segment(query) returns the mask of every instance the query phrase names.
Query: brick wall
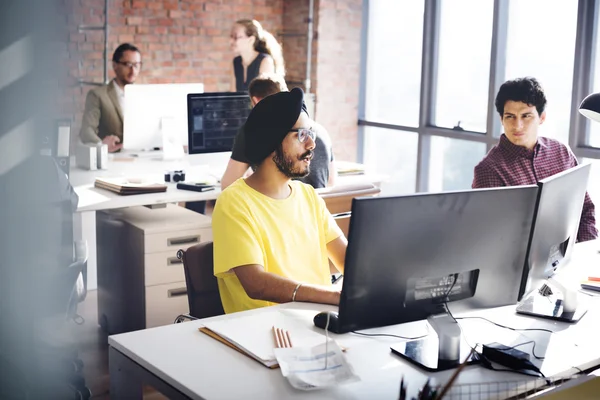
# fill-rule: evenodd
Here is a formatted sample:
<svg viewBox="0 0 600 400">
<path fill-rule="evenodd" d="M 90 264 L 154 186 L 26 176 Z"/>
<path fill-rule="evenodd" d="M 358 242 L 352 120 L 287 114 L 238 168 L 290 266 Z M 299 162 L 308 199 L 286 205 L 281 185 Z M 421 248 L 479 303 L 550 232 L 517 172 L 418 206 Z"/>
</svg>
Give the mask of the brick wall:
<svg viewBox="0 0 600 400">
<path fill-rule="evenodd" d="M 357 131 L 360 65 L 360 44 L 362 9 L 362 0 L 319 0 L 318 47 L 316 73 L 319 81 L 314 85 L 316 97 L 316 119 L 330 131 L 335 148 L 336 158 L 342 160 L 356 160 L 357 150 Z"/>
<path fill-rule="evenodd" d="M 229 46 L 230 29 L 236 19 L 255 18 L 282 43 L 290 87 L 302 86 L 306 73 L 306 35 L 309 0 L 109 0 L 109 60 L 118 43 L 131 42 L 140 48 L 144 65 L 138 79 L 138 83 L 203 82 L 207 91 L 226 91 L 230 88 L 232 55 Z M 315 0 L 315 16 L 312 71 L 312 92 L 317 95 L 316 119 L 331 132 L 338 159 L 354 160 L 356 156 L 359 52 L 361 0 Z M 74 117 L 74 133 L 78 133 L 86 95 L 91 86 L 74 84 L 78 79 L 100 82 L 103 78 L 103 31 L 78 31 L 78 25 L 101 25 L 104 21 L 104 0 L 65 0 L 71 11 L 67 20 L 69 33 L 67 55 L 68 77 L 71 84 L 66 86 L 66 96 L 60 100 L 63 112 Z M 110 60 L 108 66 L 109 79 L 114 77 Z"/>
</svg>

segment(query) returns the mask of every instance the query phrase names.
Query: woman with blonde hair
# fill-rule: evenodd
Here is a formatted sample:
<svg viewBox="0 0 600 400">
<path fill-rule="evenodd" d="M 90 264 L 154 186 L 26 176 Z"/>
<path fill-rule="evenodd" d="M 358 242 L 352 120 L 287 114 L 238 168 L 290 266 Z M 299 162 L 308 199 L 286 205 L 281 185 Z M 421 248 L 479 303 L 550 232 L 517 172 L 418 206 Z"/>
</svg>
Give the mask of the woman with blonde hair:
<svg viewBox="0 0 600 400">
<path fill-rule="evenodd" d="M 283 78 L 285 75 L 285 69 L 283 59 L 281 46 L 276 40 L 273 35 L 264 29 L 258 21 L 245 19 L 236 21 L 231 32 L 231 48 L 237 55 L 233 61 L 233 70 L 231 86 L 231 91 L 242 92 L 248 92 L 248 85 L 253 79 L 262 74 L 274 74 Z"/>
</svg>

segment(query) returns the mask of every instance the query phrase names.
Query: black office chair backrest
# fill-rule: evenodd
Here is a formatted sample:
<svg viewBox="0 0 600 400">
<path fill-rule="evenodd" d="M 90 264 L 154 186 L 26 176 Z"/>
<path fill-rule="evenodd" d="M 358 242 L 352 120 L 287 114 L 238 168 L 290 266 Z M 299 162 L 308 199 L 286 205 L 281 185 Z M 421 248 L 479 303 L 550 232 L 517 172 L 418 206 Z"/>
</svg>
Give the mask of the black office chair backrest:
<svg viewBox="0 0 600 400">
<path fill-rule="evenodd" d="M 179 250 L 177 256 L 183 261 L 187 290 L 188 300 L 191 316 L 197 318 L 205 318 L 224 314 L 218 287 L 217 279 L 214 275 L 213 266 L 213 242 L 203 242 L 189 248 L 185 251 Z"/>
</svg>

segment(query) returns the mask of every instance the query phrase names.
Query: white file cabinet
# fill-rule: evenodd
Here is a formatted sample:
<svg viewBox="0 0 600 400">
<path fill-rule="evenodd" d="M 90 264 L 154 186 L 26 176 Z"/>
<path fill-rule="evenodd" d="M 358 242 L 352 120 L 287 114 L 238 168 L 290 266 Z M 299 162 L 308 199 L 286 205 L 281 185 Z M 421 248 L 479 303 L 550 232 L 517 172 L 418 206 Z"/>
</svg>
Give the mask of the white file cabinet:
<svg viewBox="0 0 600 400">
<path fill-rule="evenodd" d="M 98 274 L 98 322 L 107 333 L 112 334 L 170 324 L 179 315 L 189 311 L 183 265 L 176 255 L 179 249 L 185 249 L 198 243 L 212 240 L 211 218 L 175 205 L 168 205 L 162 208 L 135 207 L 97 212 Z"/>
</svg>

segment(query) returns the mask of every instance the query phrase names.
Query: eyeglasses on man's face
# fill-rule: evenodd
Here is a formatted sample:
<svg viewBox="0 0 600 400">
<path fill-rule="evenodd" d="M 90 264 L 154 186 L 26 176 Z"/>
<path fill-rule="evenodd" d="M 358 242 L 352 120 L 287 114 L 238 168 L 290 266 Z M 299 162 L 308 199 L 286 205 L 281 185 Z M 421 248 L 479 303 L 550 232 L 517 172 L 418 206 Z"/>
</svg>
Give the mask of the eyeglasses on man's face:
<svg viewBox="0 0 600 400">
<path fill-rule="evenodd" d="M 230 38 L 234 41 L 236 41 L 240 39 L 248 38 L 248 36 L 237 36 L 233 34 L 229 36 L 231 37 Z"/>
<path fill-rule="evenodd" d="M 290 132 L 298 132 L 298 137 L 297 135 L 298 140 L 300 143 L 304 143 L 308 138 L 309 137 L 314 141 L 316 137 L 316 135 L 315 131 L 310 128 L 300 128 L 296 129 L 291 129 Z"/>
<path fill-rule="evenodd" d="M 141 68 L 142 64 L 141 62 L 130 62 L 118 61 L 117 64 L 119 64 L 128 68 L 139 69 Z"/>
</svg>

